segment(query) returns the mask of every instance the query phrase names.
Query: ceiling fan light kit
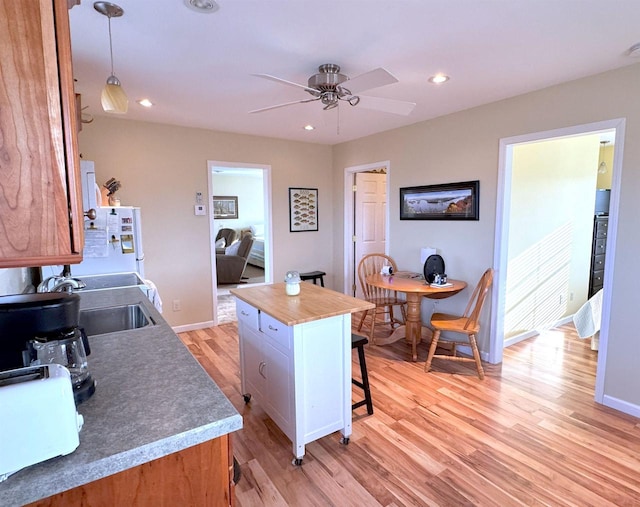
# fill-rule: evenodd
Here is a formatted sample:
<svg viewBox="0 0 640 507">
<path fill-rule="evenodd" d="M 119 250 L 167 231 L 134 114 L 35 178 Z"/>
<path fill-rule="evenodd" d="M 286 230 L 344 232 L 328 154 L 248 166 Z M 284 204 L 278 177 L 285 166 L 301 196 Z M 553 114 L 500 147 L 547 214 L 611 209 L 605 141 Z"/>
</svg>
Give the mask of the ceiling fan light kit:
<svg viewBox="0 0 640 507">
<path fill-rule="evenodd" d="M 128 98 L 121 85 L 119 79 L 115 76 L 113 68 L 113 56 L 111 26 L 111 17 L 121 17 L 124 13 L 123 9 L 118 5 L 107 2 L 95 2 L 93 5 L 95 10 L 108 18 L 110 55 L 111 67 L 111 74 L 107 79 L 106 84 L 101 94 L 101 103 L 104 111 L 110 113 L 123 114 L 127 112 L 128 108 Z"/>
<path fill-rule="evenodd" d="M 301 88 L 309 93 L 314 98 L 295 101 L 254 110 L 249 113 L 257 113 L 291 105 L 316 101 L 321 101 L 324 110 L 329 110 L 337 107 L 340 101 L 344 101 L 353 106 L 360 104 L 363 98 L 362 107 L 408 116 L 415 106 L 415 103 L 375 97 L 363 97 L 359 92 L 398 82 L 392 74 L 382 68 L 378 68 L 350 79 L 345 75 L 340 73 L 340 66 L 330 63 L 318 66 L 318 73 L 313 75 L 308 80 L 308 84 L 304 85 L 266 74 L 256 74 L 256 76 L 291 86 Z"/>
</svg>

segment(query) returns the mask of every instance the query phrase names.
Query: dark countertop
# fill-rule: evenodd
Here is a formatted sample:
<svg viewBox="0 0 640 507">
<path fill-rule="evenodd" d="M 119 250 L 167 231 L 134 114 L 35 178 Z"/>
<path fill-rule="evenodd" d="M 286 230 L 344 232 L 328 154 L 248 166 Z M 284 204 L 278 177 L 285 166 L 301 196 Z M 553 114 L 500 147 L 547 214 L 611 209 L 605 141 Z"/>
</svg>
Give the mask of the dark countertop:
<svg viewBox="0 0 640 507">
<path fill-rule="evenodd" d="M 81 293 L 81 309 L 94 308 L 134 303 L 142 303 L 157 324 L 138 329 L 89 337 L 92 352 L 88 359 L 89 369 L 97 384 L 95 394 L 77 408 L 84 418 L 84 425 L 79 435 L 81 444 L 73 453 L 31 466 L 12 475 L 0 484 L 0 505 L 4 507 L 23 505 L 110 475 L 235 431 L 242 428 L 242 418 L 222 392 L 188 350 L 138 287 Z"/>
</svg>

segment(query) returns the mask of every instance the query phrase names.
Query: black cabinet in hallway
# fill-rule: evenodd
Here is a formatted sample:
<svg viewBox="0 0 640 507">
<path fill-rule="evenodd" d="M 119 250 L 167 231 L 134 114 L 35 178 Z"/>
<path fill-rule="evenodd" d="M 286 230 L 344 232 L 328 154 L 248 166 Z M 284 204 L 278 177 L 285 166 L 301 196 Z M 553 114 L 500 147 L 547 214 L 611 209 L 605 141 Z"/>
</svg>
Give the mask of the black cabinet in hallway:
<svg viewBox="0 0 640 507">
<path fill-rule="evenodd" d="M 592 247 L 591 264 L 589 284 L 589 290 L 588 297 L 591 297 L 603 287 L 604 270 L 606 253 L 606 244 L 608 224 L 608 215 L 596 215 L 594 218 L 594 225 Z"/>
</svg>

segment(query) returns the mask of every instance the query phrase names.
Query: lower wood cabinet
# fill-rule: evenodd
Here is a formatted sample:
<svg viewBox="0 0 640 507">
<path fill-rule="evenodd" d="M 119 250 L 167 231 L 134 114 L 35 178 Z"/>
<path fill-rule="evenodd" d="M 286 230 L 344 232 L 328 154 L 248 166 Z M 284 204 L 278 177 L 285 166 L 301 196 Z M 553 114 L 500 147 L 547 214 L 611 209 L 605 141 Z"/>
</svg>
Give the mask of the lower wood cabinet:
<svg viewBox="0 0 640 507">
<path fill-rule="evenodd" d="M 224 435 L 220 437 L 95 481 L 32 503 L 27 507 L 112 507 L 116 506 L 139 507 L 218 507 L 234 505 L 233 464 L 230 435 Z"/>
<path fill-rule="evenodd" d="M 236 300 L 240 349 L 242 391 L 246 402 L 257 402 L 292 442 L 295 459 L 300 463 L 305 452 L 305 444 L 339 430 L 347 443 L 351 432 L 351 314 L 335 316 L 289 326 L 243 301 Z"/>
</svg>

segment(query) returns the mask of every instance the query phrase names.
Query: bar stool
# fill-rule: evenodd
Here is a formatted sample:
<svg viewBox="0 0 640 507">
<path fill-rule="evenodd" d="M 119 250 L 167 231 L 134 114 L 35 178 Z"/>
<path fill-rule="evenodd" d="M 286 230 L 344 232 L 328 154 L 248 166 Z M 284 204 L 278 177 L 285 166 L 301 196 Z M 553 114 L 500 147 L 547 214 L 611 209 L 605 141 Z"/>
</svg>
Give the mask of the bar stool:
<svg viewBox="0 0 640 507">
<path fill-rule="evenodd" d="M 367 371 L 364 352 L 364 345 L 368 344 L 368 339 L 365 337 L 357 335 L 352 333 L 351 337 L 352 341 L 352 349 L 357 348 L 362 380 L 362 382 L 352 378 L 352 383 L 363 390 L 364 394 L 364 399 L 352 405 L 352 411 L 359 407 L 365 405 L 367 406 L 367 413 L 372 416 L 373 412 L 373 407 Z"/>
<path fill-rule="evenodd" d="M 313 272 L 300 273 L 300 278 L 303 282 L 304 281 L 312 280 L 315 285 L 318 278 L 320 281 L 321 286 L 324 287 L 324 285 L 323 276 L 327 274 L 326 273 L 322 271 L 311 271 Z"/>
</svg>

